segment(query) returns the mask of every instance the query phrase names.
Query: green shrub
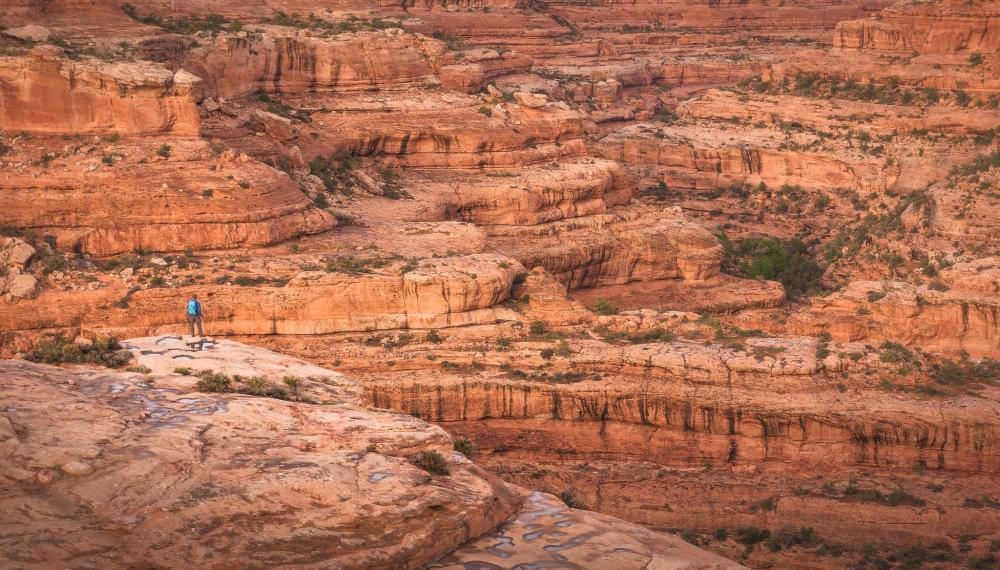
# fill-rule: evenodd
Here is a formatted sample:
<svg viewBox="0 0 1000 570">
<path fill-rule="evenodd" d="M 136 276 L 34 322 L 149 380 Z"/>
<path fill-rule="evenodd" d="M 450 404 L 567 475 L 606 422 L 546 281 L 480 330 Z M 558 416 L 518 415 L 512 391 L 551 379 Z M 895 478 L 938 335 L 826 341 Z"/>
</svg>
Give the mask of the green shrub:
<svg viewBox="0 0 1000 570">
<path fill-rule="evenodd" d="M 936 363 L 932 368 L 932 377 L 936 383 L 947 385 L 962 385 L 966 383 L 967 379 L 966 372 L 960 364 L 950 360 L 946 360 L 940 363 Z"/>
<path fill-rule="evenodd" d="M 460 438 L 453 441 L 453 449 L 466 456 L 467 458 L 472 459 L 476 455 L 477 451 L 473 443 L 469 440 L 465 438 Z"/>
<path fill-rule="evenodd" d="M 175 368 L 174 368 L 173 372 L 177 374 L 188 376 L 193 374 L 193 372 L 190 368 L 186 367 L 177 367 Z"/>
<path fill-rule="evenodd" d="M 931 289 L 937 291 L 944 292 L 949 290 L 949 288 L 944 282 L 939 279 L 935 279 L 927 286 Z"/>
<path fill-rule="evenodd" d="M 804 242 L 798 239 L 783 241 L 771 238 L 742 240 L 737 246 L 727 251 L 727 258 L 724 262 L 732 272 L 750 277 L 778 281 L 784 286 L 787 293 L 792 298 L 823 290 L 820 280 L 823 273 L 822 268 L 812 259 L 809 249 Z"/>
<path fill-rule="evenodd" d="M 212 393 L 227 393 L 233 391 L 231 379 L 227 375 L 208 370 L 196 372 L 199 379 L 196 384 L 196 389 L 201 392 Z"/>
<path fill-rule="evenodd" d="M 156 150 L 156 154 L 161 157 L 165 158 L 169 158 L 171 153 L 171 149 L 172 147 L 168 144 L 164 143 Z"/>
<path fill-rule="evenodd" d="M 884 291 L 869 291 L 867 294 L 867 299 L 869 303 L 873 303 L 884 298 L 888 294 Z"/>
<path fill-rule="evenodd" d="M 755 545 L 765 540 L 770 536 L 770 532 L 766 529 L 762 529 L 750 526 L 752 527 L 743 527 L 738 529 L 736 535 L 736 540 L 750 549 Z"/>
<path fill-rule="evenodd" d="M 751 512 L 759 511 L 770 512 L 777 512 L 777 502 L 774 497 L 770 497 L 754 504 L 751 508 Z"/>
<path fill-rule="evenodd" d="M 558 341 L 556 348 L 554 350 L 554 354 L 564 358 L 569 356 L 573 353 L 568 343 L 565 339 L 563 339 Z"/>
<path fill-rule="evenodd" d="M 613 315 L 619 313 L 619 309 L 611 302 L 605 299 L 598 299 L 591 308 L 591 310 L 599 315 Z"/>
<path fill-rule="evenodd" d="M 404 275 L 417 269 L 419 261 L 416 257 L 411 257 L 399 270 L 400 275 Z"/>
<path fill-rule="evenodd" d="M 26 360 L 48 364 L 71 363 L 82 363 L 95 364 L 112 368 L 120 368 L 128 363 L 132 358 L 131 353 L 125 351 L 117 339 L 113 337 L 102 337 L 89 344 L 77 344 L 61 335 L 39 341 L 37 348 L 24 356 Z"/>
<path fill-rule="evenodd" d="M 133 365 L 128 367 L 124 370 L 127 372 L 146 374 L 153 372 L 149 367 L 142 365 Z"/>
<path fill-rule="evenodd" d="M 912 352 L 904 346 L 898 343 L 890 341 L 885 341 L 880 346 L 881 351 L 880 358 L 880 362 L 891 363 L 907 363 L 914 361 L 914 356 Z"/>
<path fill-rule="evenodd" d="M 277 399 L 288 399 L 288 395 L 284 388 L 273 383 L 262 377 L 256 376 L 250 378 L 245 381 L 245 386 L 237 391 L 241 393 L 255 396 L 276 398 Z"/>
<path fill-rule="evenodd" d="M 989 553 L 982 557 L 971 557 L 967 563 L 967 567 L 971 570 L 994 570 L 1000 567 L 1000 558 L 993 554 Z"/>
<path fill-rule="evenodd" d="M 575 509 L 588 510 L 589 508 L 586 502 L 580 497 L 575 489 L 569 488 L 559 492 L 558 497 L 569 507 Z"/>
<path fill-rule="evenodd" d="M 420 452 L 412 461 L 413 464 L 429 473 L 442 476 L 449 475 L 450 473 L 447 463 L 443 456 L 439 452 L 432 450 Z"/>
<path fill-rule="evenodd" d="M 529 330 L 531 334 L 536 335 L 544 334 L 546 331 L 546 327 L 544 323 L 536 320 L 531 322 L 529 326 Z"/>
<path fill-rule="evenodd" d="M 901 488 L 897 488 L 888 495 L 886 499 L 887 504 L 891 506 L 907 505 L 916 506 L 922 506 L 926 505 L 926 501 L 919 497 L 913 495 Z"/>
<path fill-rule="evenodd" d="M 426 333 L 424 341 L 434 344 L 440 344 L 444 339 L 436 329 L 432 329 Z"/>
<path fill-rule="evenodd" d="M 691 544 L 699 545 L 699 538 L 697 533 L 690 529 L 686 529 L 680 533 L 680 537 L 685 541 Z"/>
</svg>

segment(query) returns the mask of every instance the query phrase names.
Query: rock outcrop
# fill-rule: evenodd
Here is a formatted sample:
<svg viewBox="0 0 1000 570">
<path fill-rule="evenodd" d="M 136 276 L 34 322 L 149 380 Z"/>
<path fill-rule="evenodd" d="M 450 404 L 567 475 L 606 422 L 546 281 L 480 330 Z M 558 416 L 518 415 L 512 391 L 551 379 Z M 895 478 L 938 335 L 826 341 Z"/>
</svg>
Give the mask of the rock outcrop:
<svg viewBox="0 0 1000 570">
<path fill-rule="evenodd" d="M 199 135 L 199 115 L 194 96 L 200 78 L 184 71 L 172 71 L 158 64 L 147 62 L 128 62 L 106 63 L 90 58 L 77 61 L 66 58 L 61 49 L 54 46 L 38 46 L 27 56 L 0 56 L 0 125 L 5 131 L 52 135 L 102 134 L 194 136 Z"/>
<path fill-rule="evenodd" d="M 868 281 L 852 282 L 841 291 L 825 297 L 813 299 L 809 310 L 792 316 L 786 324 L 786 330 L 798 334 L 819 334 L 825 332 L 840 340 L 862 341 L 877 344 L 887 340 L 934 351 L 964 351 L 977 356 L 996 356 L 1000 350 L 999 314 L 1000 300 L 994 292 L 987 273 L 981 278 L 975 274 L 977 267 L 989 267 L 989 263 L 975 262 L 961 266 L 965 271 L 948 273 L 959 285 L 953 290 L 938 290 L 934 288 L 893 281 Z"/>
<path fill-rule="evenodd" d="M 527 226 L 558 220 L 605 213 L 611 207 L 627 203 L 631 197 L 633 185 L 618 163 L 601 160 L 590 160 L 585 162 L 565 163 L 527 168 L 503 177 L 481 178 L 468 182 L 455 184 L 455 197 L 442 197 L 445 218 L 467 221 L 482 225 Z"/>
<path fill-rule="evenodd" d="M 219 335 L 320 335 L 340 332 L 438 328 L 492 323 L 515 318 L 513 312 L 501 305 L 508 297 L 515 277 L 522 269 L 516 261 L 493 253 L 460 257 L 425 260 L 406 270 L 395 264 L 390 270 L 379 273 L 348 275 L 315 271 L 300 273 L 283 285 L 238 287 L 230 284 L 209 284 L 177 290 L 157 287 L 131 291 L 120 288 L 105 288 L 82 297 L 76 292 L 49 291 L 28 304 L 0 306 L 0 321 L 6 331 L 31 334 L 54 329 L 90 336 L 113 335 L 120 337 L 174 333 L 184 330 L 182 304 L 192 292 L 204 301 L 207 331 Z"/>
<path fill-rule="evenodd" d="M 701 125 L 661 127 L 651 123 L 620 129 L 597 142 L 593 151 L 604 158 L 658 170 L 669 187 L 696 189 L 717 188 L 746 183 L 756 185 L 762 182 L 769 186 L 779 187 L 785 184 L 807 186 L 814 189 L 853 188 L 866 191 L 882 189 L 893 179 L 875 161 L 845 152 L 843 157 L 831 154 L 786 149 L 754 133 L 740 129 Z"/>
<path fill-rule="evenodd" d="M 58 246 L 66 250 L 76 249 L 99 256 L 115 255 L 138 249 L 163 252 L 268 244 L 333 228 L 337 223 L 330 213 L 316 208 L 283 172 L 229 151 L 217 154 L 204 142 L 173 141 L 161 144 L 115 145 L 103 155 L 80 146 L 75 153 L 51 153 L 48 164 L 3 173 L 7 206 L 0 213 L 0 224 L 29 229 L 57 237 Z"/>
<path fill-rule="evenodd" d="M 861 0 L 706 2 L 446 1 L 152 0 L 134 8 L 112 0 L 10 0 L 4 5 L 0 50 L 0 234 L 17 237 L 0 243 L 0 355 L 75 359 L 86 350 L 42 341 L 55 332 L 83 347 L 106 335 L 128 338 L 183 332 L 185 299 L 196 293 L 205 305 L 205 329 L 356 374 L 358 380 L 237 344 L 170 336 L 129 341 L 138 361 L 128 374 L 0 362 L 0 414 L 1 556 L 12 565 L 130 567 L 150 565 L 368 567 L 728 568 L 734 565 L 692 549 L 699 545 L 757 568 L 905 567 L 918 559 L 974 569 L 996 565 L 997 504 L 1000 271 L 1000 64 L 995 0 L 912 2 Z M 419 453 L 435 451 L 451 476 L 416 469 Z M 682 532 L 686 544 L 635 525 Z"/>
<path fill-rule="evenodd" d="M 497 531 L 473 542 L 448 555 L 430 568 L 458 570 L 511 566 L 540 567 L 553 564 L 589 567 L 596 563 L 623 570 L 651 568 L 677 568 L 715 570 L 745 568 L 739 564 L 708 554 L 678 538 L 647 530 L 610 517 L 569 508 L 560 500 L 550 495 L 536 492 L 527 496 L 525 506 L 516 516 Z"/>
<path fill-rule="evenodd" d="M 538 225 L 508 228 L 494 227 L 490 229 L 491 242 L 495 248 L 518 260 L 527 267 L 542 267 L 570 288 L 588 287 L 665 279 L 705 280 L 718 273 L 723 254 L 722 248 L 717 239 L 703 228 L 686 220 L 679 211 L 665 212 L 658 215 L 634 209 L 614 209 L 607 213 L 588 216 Z"/>
<path fill-rule="evenodd" d="M 326 92 L 357 92 L 400 89 L 439 84 L 431 63 L 439 49 L 433 40 L 423 39 L 396 29 L 373 32 L 346 33 L 327 37 L 308 30 L 276 26 L 257 26 L 254 30 L 220 35 L 210 39 L 203 45 L 188 51 L 182 64 L 185 69 L 203 78 L 201 92 L 209 97 L 236 98 L 256 93 L 283 94 Z"/>
<path fill-rule="evenodd" d="M 110 567 L 199 564 L 307 567 L 333 565 L 344 568 L 421 568 L 460 548 L 438 564 L 462 564 L 482 558 L 492 530 L 503 523 L 502 534 L 534 520 L 560 528 L 574 523 L 582 546 L 566 556 L 585 564 L 593 558 L 619 557 L 629 569 L 654 561 L 694 568 L 742 568 L 673 538 L 607 516 L 562 508 L 554 497 L 536 493 L 522 499 L 522 490 L 507 485 L 452 449 L 452 440 L 443 430 L 413 417 L 365 407 L 353 382 L 340 374 L 291 358 L 229 341 L 186 343 L 179 337 L 150 337 L 125 342 L 141 372 L 66 369 L 14 361 L 0 362 L 5 381 L 0 393 L 4 411 L 0 417 L 0 504 L 5 531 L 0 558 L 10 565 L 48 566 L 58 564 Z M 172 372 L 172 365 L 234 378 L 234 374 L 254 375 L 259 383 L 286 385 L 285 399 L 232 393 L 207 393 L 194 377 Z M 552 550 L 519 538 L 505 542 L 501 556 L 540 562 L 553 558 Z M 440 458 L 433 471 L 421 469 L 421 456 Z"/>
<path fill-rule="evenodd" d="M 874 18 L 859 20 L 850 20 L 839 23 L 834 33 L 833 46 L 835 50 L 869 50 L 885 52 L 953 53 L 966 52 L 991 54 L 1000 49 L 1000 31 L 995 20 L 1000 15 L 994 2 L 984 2 L 976 4 L 954 0 L 946 0 L 941 2 L 927 3 L 904 3 L 900 6 L 882 11 Z"/>
<path fill-rule="evenodd" d="M 3 451 L 0 479 L 4 488 L 5 564 L 63 564 L 123 567 L 152 564 L 183 565 L 195 560 L 207 565 L 234 564 L 309 566 L 320 563 L 352 568 L 418 568 L 492 528 L 516 511 L 521 499 L 503 484 L 451 450 L 451 441 L 443 430 L 402 415 L 365 409 L 348 392 L 323 405 L 249 396 L 198 393 L 193 378 L 165 372 L 149 375 L 91 371 L 82 373 L 20 362 L 3 362 Z M 223 360 L 259 375 L 254 360 L 276 361 L 276 355 L 231 343 L 203 345 L 199 351 L 170 339 L 138 339 L 133 345 L 141 365 L 144 352 L 169 352 L 177 364 L 193 365 L 201 354 L 214 355 L 213 366 Z M 285 374 L 305 374 L 313 382 L 346 383 L 338 374 L 294 361 L 279 365 Z M 441 452 L 450 471 L 448 476 L 431 476 L 407 460 L 424 451 Z"/>
</svg>

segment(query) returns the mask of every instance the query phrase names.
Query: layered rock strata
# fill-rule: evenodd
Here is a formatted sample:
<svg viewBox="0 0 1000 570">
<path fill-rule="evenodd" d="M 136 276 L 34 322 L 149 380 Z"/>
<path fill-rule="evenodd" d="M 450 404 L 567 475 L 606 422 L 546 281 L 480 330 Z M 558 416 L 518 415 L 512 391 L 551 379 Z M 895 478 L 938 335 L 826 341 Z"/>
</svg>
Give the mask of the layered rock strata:
<svg viewBox="0 0 1000 570">
<path fill-rule="evenodd" d="M 27 56 L 0 56 L 0 125 L 6 131 L 50 135 L 106 134 L 196 136 L 199 132 L 199 116 L 194 94 L 200 79 L 185 71 L 174 72 L 160 65 L 148 62 L 129 62 L 107 63 L 92 59 L 74 61 L 66 58 L 61 49 L 54 46 L 38 46 Z"/>
</svg>

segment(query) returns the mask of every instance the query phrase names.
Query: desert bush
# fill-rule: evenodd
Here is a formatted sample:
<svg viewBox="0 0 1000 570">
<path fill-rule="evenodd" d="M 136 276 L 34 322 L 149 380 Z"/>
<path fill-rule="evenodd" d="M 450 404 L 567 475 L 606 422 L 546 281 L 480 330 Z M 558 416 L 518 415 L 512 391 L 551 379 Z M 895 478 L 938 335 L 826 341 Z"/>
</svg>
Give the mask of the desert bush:
<svg viewBox="0 0 1000 570">
<path fill-rule="evenodd" d="M 571 488 L 569 488 L 559 492 L 558 497 L 569 507 L 575 509 L 587 510 L 589 508 L 586 502 L 581 498 L 576 490 Z"/>
<path fill-rule="evenodd" d="M 203 370 L 195 374 L 199 379 L 196 384 L 196 390 L 209 393 L 227 393 L 233 391 L 231 378 L 226 375 L 209 370 Z"/>
<path fill-rule="evenodd" d="M 115 337 L 102 337 L 89 344 L 78 344 L 60 335 L 50 338 L 42 339 L 34 350 L 25 355 L 25 360 L 49 364 L 72 363 L 82 363 L 95 364 L 112 368 L 120 368 L 126 364 L 132 359 L 132 355 L 124 349 Z"/>
<path fill-rule="evenodd" d="M 460 438 L 453 441 L 453 449 L 471 459 L 476 455 L 477 451 L 473 443 L 469 440 L 465 438 Z"/>
<path fill-rule="evenodd" d="M 619 313 L 619 308 L 606 299 L 598 299 L 591 308 L 591 311 L 600 315 L 613 315 Z"/>
<path fill-rule="evenodd" d="M 443 456 L 439 452 L 432 450 L 420 452 L 412 461 L 413 464 L 429 473 L 442 476 L 449 475 L 450 473 L 447 463 Z"/>
</svg>

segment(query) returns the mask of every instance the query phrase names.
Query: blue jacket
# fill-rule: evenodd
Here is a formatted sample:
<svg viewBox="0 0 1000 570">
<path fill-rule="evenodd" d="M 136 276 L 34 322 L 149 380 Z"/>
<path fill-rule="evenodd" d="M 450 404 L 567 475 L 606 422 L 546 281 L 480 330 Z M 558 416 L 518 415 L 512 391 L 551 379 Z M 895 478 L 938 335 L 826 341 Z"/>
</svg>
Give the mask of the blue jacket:
<svg viewBox="0 0 1000 570">
<path fill-rule="evenodd" d="M 190 299 L 187 304 L 187 314 L 190 316 L 201 316 L 201 307 L 200 302 L 194 299 Z"/>
</svg>

